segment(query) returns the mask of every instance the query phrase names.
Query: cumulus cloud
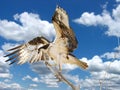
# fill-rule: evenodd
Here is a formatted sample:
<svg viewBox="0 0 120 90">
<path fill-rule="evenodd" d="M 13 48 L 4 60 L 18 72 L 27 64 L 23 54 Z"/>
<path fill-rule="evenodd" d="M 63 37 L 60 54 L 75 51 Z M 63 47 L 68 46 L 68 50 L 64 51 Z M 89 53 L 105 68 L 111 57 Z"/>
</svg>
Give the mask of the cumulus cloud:
<svg viewBox="0 0 120 90">
<path fill-rule="evenodd" d="M 31 79 L 32 79 L 32 77 L 28 75 L 26 77 L 25 75 L 22 79 L 22 80 Z"/>
<path fill-rule="evenodd" d="M 4 79 L 4 82 L 7 83 L 11 82 L 11 80 L 9 79 Z"/>
<path fill-rule="evenodd" d="M 108 61 L 104 62 L 103 61 L 101 57 L 96 55 L 97 56 L 95 56 L 91 59 L 89 61 L 86 57 L 86 61 L 87 62 L 89 66 L 88 69 L 90 72 L 100 72 L 104 71 L 111 72 L 113 74 L 120 74 L 117 72 L 120 72 L 119 67 L 120 69 L 120 61 L 119 60 L 115 60 L 111 62 L 112 61 Z M 83 58 L 80 60 L 85 59 L 85 58 L 84 58 Z M 110 70 L 107 70 L 108 69 Z M 84 60 L 84 61 L 85 61 L 85 60 Z"/>
<path fill-rule="evenodd" d="M 113 52 L 107 52 L 102 55 L 101 54 L 101 58 L 105 58 L 109 60 L 112 59 L 120 59 L 120 46 L 116 47 L 115 47 Z"/>
<path fill-rule="evenodd" d="M 0 82 L 0 89 L 3 90 L 26 90 L 18 84 L 17 83 L 13 83 L 7 84 L 9 83 Z"/>
<path fill-rule="evenodd" d="M 30 66 L 32 70 L 33 71 L 39 74 L 40 78 L 39 80 L 41 80 L 39 81 L 47 85 L 47 87 L 59 87 L 59 85 L 58 81 L 59 81 L 53 74 L 46 66 L 43 62 L 37 62 L 39 63 L 35 63 Z M 68 64 L 63 64 L 62 69 L 63 76 L 64 74 L 66 77 L 67 78 L 70 80 L 73 80 L 71 81 L 76 83 L 77 79 L 76 78 L 78 77 L 74 76 L 76 77 L 72 76 L 68 75 L 68 71 L 69 72 L 76 69 L 77 68 L 79 68 L 77 66 Z M 58 69 L 53 66 L 53 69 L 56 70 Z M 29 76 L 25 77 L 31 79 L 31 77 Z M 69 78 L 67 77 L 69 76 Z M 70 78 L 71 77 L 73 78 Z"/>
<path fill-rule="evenodd" d="M 27 12 L 22 12 L 24 13 L 14 15 L 14 20 L 16 21 L 9 21 L 5 19 L 6 20 L 0 20 L 0 36 L 5 37 L 3 38 L 17 41 L 26 41 L 38 36 L 43 36 L 50 40 L 52 40 L 55 35 L 55 32 L 52 24 L 47 21 L 43 20 L 41 20 L 38 14 L 29 13 Z"/>
<path fill-rule="evenodd" d="M 102 19 L 100 15 L 95 15 L 94 12 L 90 13 L 86 12 L 85 11 L 79 19 L 76 19 L 73 21 L 79 24 L 84 24 L 88 26 L 94 25 L 95 26 L 101 22 L 102 22 Z"/>
<path fill-rule="evenodd" d="M 39 62 L 37 63 L 31 64 L 31 67 L 32 71 L 33 71 L 39 74 L 39 75 L 43 74 L 46 75 L 44 74 L 49 74 L 50 72 L 50 71 L 45 65 L 43 62 Z"/>
<path fill-rule="evenodd" d="M 90 60 L 88 62 L 86 58 L 86 61 L 89 67 L 88 66 L 88 70 L 93 72 L 98 71 L 96 72 L 103 70 L 104 66 L 102 60 L 99 56 L 95 56 Z M 84 58 L 83 59 L 85 62 Z"/>
<path fill-rule="evenodd" d="M 32 71 L 33 71 L 39 74 L 40 78 L 41 79 L 39 79 L 41 83 L 43 83 L 47 85 L 47 87 L 59 87 L 58 82 L 57 84 L 58 79 L 56 79 L 54 75 L 52 73 L 45 65 L 43 62 L 39 62 L 39 63 L 32 64 L 31 67 Z"/>
<path fill-rule="evenodd" d="M 47 85 L 47 87 L 58 87 L 58 82 L 57 84 L 58 79 L 56 79 L 54 75 L 51 73 L 47 74 L 44 74 L 43 76 L 43 74 L 38 77 L 32 77 L 28 75 L 22 78 L 22 80 L 30 80 L 34 82 L 34 83 L 43 83 Z M 38 84 L 36 84 L 36 85 L 37 85 Z"/>
<path fill-rule="evenodd" d="M 8 73 L 0 73 L 0 78 L 12 78 L 12 74 Z"/>
<path fill-rule="evenodd" d="M 102 10 L 104 11 L 100 14 L 97 14 L 97 16 L 94 12 L 88 13 L 90 12 L 85 12 L 80 16 L 81 17 L 76 19 L 73 21 L 79 24 L 82 24 L 88 26 L 95 26 L 99 25 L 108 27 L 108 29 L 105 33 L 110 36 L 115 36 L 120 37 L 120 32 L 119 28 L 120 24 L 120 12 L 119 14 L 120 10 L 120 5 L 119 5 L 114 9 L 112 10 L 112 14 L 106 10 Z"/>
<path fill-rule="evenodd" d="M 84 58 L 80 59 L 83 60 L 87 62 L 89 66 L 88 69 L 88 70 L 90 73 L 90 77 L 88 77 L 85 79 L 80 79 L 81 87 L 82 89 L 86 89 L 86 90 L 90 88 L 93 90 L 95 90 L 100 87 L 100 81 L 102 84 L 102 90 L 105 90 L 106 88 L 110 90 L 114 90 L 115 87 L 115 90 L 119 90 L 120 86 L 119 87 L 120 75 L 120 69 L 119 71 L 120 65 L 120 61 L 115 59 L 114 61 L 105 61 L 104 63 L 101 57 L 96 55 L 97 56 L 95 56 L 91 59 Z"/>
<path fill-rule="evenodd" d="M 118 52 L 106 52 L 108 53 L 104 53 L 104 54 L 100 56 L 103 58 L 107 58 L 108 60 L 116 58 L 117 59 L 119 59 L 120 57 L 120 53 Z"/>
<path fill-rule="evenodd" d="M 120 72 L 119 67 L 120 69 L 120 64 L 119 57 L 120 59 L 119 47 L 116 47 L 114 52 L 107 52 L 100 56 L 93 56 L 93 58 L 88 60 L 87 58 L 83 58 L 80 60 L 86 61 L 88 64 L 89 65 L 88 70 L 90 73 L 90 77 L 88 77 L 85 79 L 80 79 L 81 87 L 82 89 L 87 90 L 91 89 L 92 90 L 98 90 L 96 89 L 100 88 L 100 83 L 102 83 L 102 90 L 107 90 L 105 89 L 112 90 L 119 90 L 120 86 L 119 87 L 120 76 Z M 110 36 L 115 36 L 120 37 L 120 32 L 119 28 L 120 24 L 120 5 L 118 5 L 114 10 L 113 8 L 112 13 L 109 12 L 105 10 L 100 14 L 95 14 L 95 12 L 90 12 L 92 13 L 86 12 L 84 12 L 81 16 L 81 17 L 74 20 L 74 22 L 88 26 L 95 26 L 99 25 L 103 26 L 108 27 L 108 29 L 105 33 Z M 116 0 L 117 2 L 120 0 Z M 102 61 L 107 60 L 104 62 Z M 112 61 L 109 61 L 110 60 Z"/>
<path fill-rule="evenodd" d="M 4 57 L 4 53 L 1 49 L 0 51 L 0 78 L 7 78 L 11 79 L 12 78 L 12 74 L 10 74 L 9 67 L 8 63 L 7 63 L 4 61 L 8 59 L 8 57 Z"/>
<path fill-rule="evenodd" d="M 12 83 L 13 73 L 12 75 L 9 69 L 10 68 L 9 64 L 4 61 L 8 59 L 8 57 L 4 57 L 5 53 L 1 50 L 0 51 L 0 79 L 4 81 L 0 82 L 0 89 L 3 90 L 25 90 L 20 84 L 13 82 Z"/>
<path fill-rule="evenodd" d="M 79 75 L 76 75 L 64 74 L 65 77 L 76 85 L 79 86 L 80 84 L 80 80 Z"/>
<path fill-rule="evenodd" d="M 116 47 L 113 49 L 116 51 L 120 51 L 120 46 Z M 119 43 L 119 40 L 118 41 Z"/>
<path fill-rule="evenodd" d="M 39 85 L 35 84 L 30 84 L 30 87 L 37 87 Z"/>
<path fill-rule="evenodd" d="M 42 79 L 40 80 L 43 84 L 44 82 L 47 86 L 48 87 L 59 87 L 58 82 L 59 80 L 55 78 L 55 76 L 54 75 L 50 73 L 51 74 L 43 75 L 40 77 Z"/>
<path fill-rule="evenodd" d="M 27 80 L 27 79 L 37 83 L 41 81 L 37 78 L 39 77 L 34 77 L 34 78 L 28 75 L 26 76 L 25 76 L 21 79 L 23 80 Z"/>
<path fill-rule="evenodd" d="M 48 74 L 52 72 L 46 67 L 47 66 L 43 63 L 45 62 L 37 62 L 39 63 L 35 63 L 31 65 L 31 67 L 32 71 L 36 72 L 41 75 L 42 74 Z M 75 65 L 65 64 L 63 64 L 62 69 L 63 73 L 67 73 L 79 67 Z M 53 63 L 55 62 L 51 63 L 52 61 L 49 62 L 52 64 L 53 64 L 53 68 L 56 69 L 54 67 L 55 63 Z"/>
</svg>

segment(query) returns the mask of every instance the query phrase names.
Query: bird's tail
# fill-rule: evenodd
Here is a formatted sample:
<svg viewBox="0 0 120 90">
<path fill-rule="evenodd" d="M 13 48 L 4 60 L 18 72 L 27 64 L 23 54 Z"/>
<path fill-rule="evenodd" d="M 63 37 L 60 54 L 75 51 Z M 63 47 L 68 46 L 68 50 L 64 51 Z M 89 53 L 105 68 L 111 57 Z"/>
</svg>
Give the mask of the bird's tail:
<svg viewBox="0 0 120 90">
<path fill-rule="evenodd" d="M 87 63 L 79 60 L 74 56 L 72 55 L 68 55 L 67 58 L 62 60 L 63 63 L 66 63 L 76 65 L 84 69 L 86 69 L 88 67 Z"/>
</svg>

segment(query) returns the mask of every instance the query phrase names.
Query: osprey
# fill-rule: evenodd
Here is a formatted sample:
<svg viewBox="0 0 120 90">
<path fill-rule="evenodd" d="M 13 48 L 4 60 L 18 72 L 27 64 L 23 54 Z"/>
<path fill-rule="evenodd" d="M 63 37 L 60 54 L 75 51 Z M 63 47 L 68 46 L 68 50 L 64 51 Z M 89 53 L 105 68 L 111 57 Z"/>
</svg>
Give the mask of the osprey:
<svg viewBox="0 0 120 90">
<path fill-rule="evenodd" d="M 17 64 L 23 64 L 27 62 L 33 63 L 35 62 L 42 61 L 53 60 L 55 63 L 59 68 L 59 70 L 62 70 L 62 64 L 66 64 L 66 63 L 70 64 L 74 64 L 84 69 L 85 69 L 89 66 L 84 62 L 79 60 L 74 56 L 71 54 L 76 47 L 77 49 L 77 45 L 78 43 L 74 33 L 73 32 L 69 25 L 69 21 L 68 16 L 65 10 L 64 10 L 58 6 L 57 6 L 54 14 L 52 18 L 52 22 L 56 31 L 56 36 L 53 42 L 51 42 L 44 37 L 37 37 L 32 40 L 28 42 L 13 48 L 8 50 L 9 51 L 14 51 L 7 55 L 6 56 L 6 57 L 9 56 L 11 57 L 5 62 L 10 61 L 12 62 L 10 64 L 17 62 Z"/>
</svg>

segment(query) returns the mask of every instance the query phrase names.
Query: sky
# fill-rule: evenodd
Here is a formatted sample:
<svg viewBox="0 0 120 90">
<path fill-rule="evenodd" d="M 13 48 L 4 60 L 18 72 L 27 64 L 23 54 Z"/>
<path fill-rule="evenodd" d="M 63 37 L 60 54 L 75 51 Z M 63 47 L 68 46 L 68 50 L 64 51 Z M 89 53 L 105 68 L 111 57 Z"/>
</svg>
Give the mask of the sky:
<svg viewBox="0 0 120 90">
<path fill-rule="evenodd" d="M 100 90 L 100 82 L 102 85 L 102 90 L 119 90 L 120 86 L 120 44 L 119 46 L 120 31 L 119 26 L 120 28 L 120 0 L 90 0 L 75 0 L 11 0 L 13 1 L 7 0 L 2 0 L 0 3 L 0 61 L 0 90 L 71 90 L 71 88 L 65 84 L 60 82 L 56 83 L 56 79 L 52 73 L 46 68 L 44 64 L 40 62 L 32 64 L 27 63 L 22 65 L 15 64 L 10 66 L 9 63 L 4 62 L 10 57 L 4 57 L 8 52 L 5 51 L 10 48 L 11 48 L 20 44 L 28 41 L 38 36 L 42 36 L 46 38 L 51 41 L 53 41 L 55 36 L 55 31 L 51 19 L 57 5 L 63 8 L 67 11 L 69 18 L 69 23 L 73 30 L 75 34 L 78 41 L 78 46 L 73 53 L 79 60 L 86 62 L 90 66 L 85 70 L 84 70 L 76 66 L 70 65 L 63 65 L 63 75 L 75 85 L 80 85 L 80 90 Z"/>
</svg>

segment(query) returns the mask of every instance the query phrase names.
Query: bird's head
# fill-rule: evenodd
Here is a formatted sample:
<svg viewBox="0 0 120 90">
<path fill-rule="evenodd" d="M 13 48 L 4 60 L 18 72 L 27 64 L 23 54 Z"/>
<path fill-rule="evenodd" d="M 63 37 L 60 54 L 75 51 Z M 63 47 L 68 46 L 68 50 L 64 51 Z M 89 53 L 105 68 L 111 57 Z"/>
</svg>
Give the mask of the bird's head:
<svg viewBox="0 0 120 90">
<path fill-rule="evenodd" d="M 59 25 L 59 21 L 60 22 L 64 24 L 68 27 L 69 27 L 69 23 L 68 16 L 65 10 L 62 8 L 58 6 L 57 6 L 54 14 L 52 18 L 52 20 L 58 23 Z"/>
</svg>

